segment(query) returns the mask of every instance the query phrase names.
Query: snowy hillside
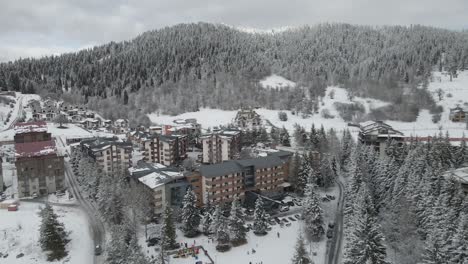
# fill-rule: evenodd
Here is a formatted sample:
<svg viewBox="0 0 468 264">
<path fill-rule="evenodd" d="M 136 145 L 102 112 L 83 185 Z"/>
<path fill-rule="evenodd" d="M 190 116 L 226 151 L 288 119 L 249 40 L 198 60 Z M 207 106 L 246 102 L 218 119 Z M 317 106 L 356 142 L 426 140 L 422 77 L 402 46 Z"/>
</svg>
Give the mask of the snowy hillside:
<svg viewBox="0 0 468 264">
<path fill-rule="evenodd" d="M 422 110 L 415 122 L 385 121 L 408 136 L 431 136 L 442 131 L 448 131 L 452 137 L 461 137 L 464 133 L 468 135 L 465 124 L 459 123 L 455 123 L 449 120 L 449 110 L 457 105 L 465 106 L 468 101 L 468 71 L 464 71 L 459 73 L 458 77 L 451 82 L 448 76 L 438 72 L 433 73 L 433 77 L 428 87 L 438 105 L 443 106 L 444 110 L 441 117 L 441 121 L 435 125 L 432 121 L 432 116 L 428 110 Z M 317 128 L 323 125 L 326 129 L 333 128 L 339 131 L 349 128 L 353 131 L 357 131 L 357 129 L 349 126 L 339 115 L 334 103 L 352 103 L 348 100 L 346 90 L 338 87 L 328 87 L 325 96 L 320 104 L 319 112 L 307 118 L 301 118 L 303 116 L 293 115 L 291 111 L 285 111 L 289 119 L 285 122 L 279 120 L 278 115 L 279 110 L 272 110 L 261 108 L 256 110 L 263 118 L 267 120 L 273 125 L 279 127 L 283 126 L 292 132 L 296 123 L 308 129 L 314 124 Z M 153 123 L 162 124 L 172 124 L 173 120 L 178 119 L 196 118 L 203 128 L 214 127 L 220 125 L 226 125 L 233 121 L 237 111 L 227 111 L 216 109 L 202 109 L 198 112 L 190 112 L 175 116 L 159 115 L 155 113 L 148 115 Z M 355 97 L 352 101 L 361 103 L 364 107 L 367 114 L 371 110 L 388 105 L 388 103 L 379 100 L 368 98 Z M 272 75 L 262 81 L 265 87 L 283 84 L 291 82 L 278 75 Z M 444 95 L 441 101 L 438 100 L 437 91 L 440 87 L 444 91 Z M 324 118 L 320 113 L 326 109 L 333 118 Z M 331 91 L 334 91 L 333 99 L 329 96 Z"/>
<path fill-rule="evenodd" d="M 273 74 L 261 80 L 260 83 L 261 86 L 266 89 L 273 89 L 280 88 L 278 89 L 289 88 L 294 88 L 296 85 L 296 83 L 276 74 Z"/>
</svg>

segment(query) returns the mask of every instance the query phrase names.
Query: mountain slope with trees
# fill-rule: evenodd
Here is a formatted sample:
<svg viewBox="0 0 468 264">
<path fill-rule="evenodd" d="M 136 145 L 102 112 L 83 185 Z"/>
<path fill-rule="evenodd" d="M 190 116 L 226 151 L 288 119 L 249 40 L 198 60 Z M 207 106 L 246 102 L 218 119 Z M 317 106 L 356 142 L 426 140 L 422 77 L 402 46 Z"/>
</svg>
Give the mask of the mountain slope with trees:
<svg viewBox="0 0 468 264">
<path fill-rule="evenodd" d="M 274 109 L 292 109 L 304 103 L 304 97 L 312 101 L 323 95 L 326 85 L 343 85 L 357 95 L 363 94 L 397 104 L 403 104 L 412 97 L 402 97 L 409 86 L 420 100 L 421 94 L 415 86 L 426 82 L 435 66 L 442 67 L 451 72 L 468 67 L 468 33 L 421 26 L 404 27 L 400 26 L 373 27 L 344 24 L 324 24 L 297 28 L 274 34 L 255 34 L 243 32 L 227 26 L 204 23 L 192 24 L 182 24 L 144 33 L 132 40 L 118 43 L 114 42 L 82 51 L 37 59 L 21 59 L 14 62 L 0 64 L 0 88 L 61 97 L 67 101 L 87 103 L 89 107 L 100 110 L 107 118 L 128 117 L 140 122 L 149 122 L 140 118 L 141 114 L 156 111 L 172 114 L 196 110 L 202 107 L 233 109 L 248 105 L 252 106 L 261 105 Z M 272 73 L 279 74 L 297 83 L 301 89 L 262 89 L 257 81 Z M 427 107 L 431 102 L 418 102 Z"/>
</svg>

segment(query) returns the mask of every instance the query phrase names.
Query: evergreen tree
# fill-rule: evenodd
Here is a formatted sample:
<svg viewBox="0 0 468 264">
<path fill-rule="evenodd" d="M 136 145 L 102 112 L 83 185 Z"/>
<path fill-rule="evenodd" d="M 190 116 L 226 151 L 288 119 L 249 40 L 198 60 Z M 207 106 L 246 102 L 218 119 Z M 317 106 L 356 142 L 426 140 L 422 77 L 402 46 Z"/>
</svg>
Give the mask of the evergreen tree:
<svg viewBox="0 0 468 264">
<path fill-rule="evenodd" d="M 212 210 L 208 209 L 206 209 L 204 214 L 201 220 L 202 231 L 203 233 L 204 234 L 208 236 L 211 232 L 210 228 L 213 221 Z"/>
<path fill-rule="evenodd" d="M 280 135 L 278 130 L 273 126 L 272 126 L 270 131 L 270 135 L 272 142 L 272 144 L 279 144 L 280 140 Z"/>
<path fill-rule="evenodd" d="M 387 264 L 386 257 L 386 249 L 384 245 L 384 238 L 380 230 L 380 227 L 375 216 L 375 212 L 372 200 L 364 183 L 360 190 L 358 202 L 358 207 L 356 211 L 354 220 L 356 224 L 353 234 L 353 240 L 351 246 L 347 248 L 348 252 L 345 253 L 345 264 L 366 264 L 370 263 L 377 264 Z"/>
<path fill-rule="evenodd" d="M 324 234 L 324 227 L 323 212 L 319 205 L 319 201 L 316 194 L 314 190 L 314 185 L 309 182 L 306 191 L 304 204 L 303 209 L 302 216 L 304 220 L 305 227 L 305 231 L 309 239 L 315 241 L 319 241 Z"/>
<path fill-rule="evenodd" d="M 200 213 L 197 207 L 197 201 L 196 196 L 193 190 L 188 189 L 183 199 L 183 205 L 181 214 L 182 226 L 183 231 L 185 236 L 189 237 L 193 237 L 197 235 L 199 231 L 198 228 L 200 224 Z"/>
<path fill-rule="evenodd" d="M 66 246 L 70 241 L 68 237 L 68 233 L 66 232 L 63 224 L 58 221 L 58 218 L 50 204 L 46 204 L 44 208 L 42 208 L 39 214 L 41 217 L 40 235 L 39 242 L 43 251 L 46 252 L 48 261 L 53 261 L 62 259 L 68 255 L 66 248 Z"/>
<path fill-rule="evenodd" d="M 178 247 L 178 245 L 175 239 L 176 239 L 176 233 L 175 226 L 173 220 L 173 214 L 172 209 L 168 203 L 165 207 L 163 215 L 163 221 L 161 229 L 161 245 L 162 245 L 164 249 L 174 249 Z"/>
<path fill-rule="evenodd" d="M 253 231 L 255 234 L 260 235 L 265 235 L 267 232 L 268 225 L 267 220 L 267 215 L 264 208 L 263 202 L 261 197 L 257 197 L 257 200 L 255 204 L 254 216 Z"/>
<path fill-rule="evenodd" d="M 291 263 L 294 264 L 307 264 L 311 263 L 304 245 L 303 237 L 300 234 L 299 236 L 296 243 L 294 255 Z"/>
<path fill-rule="evenodd" d="M 287 147 L 291 146 L 290 141 L 290 137 L 288 132 L 284 126 L 283 127 L 280 133 L 280 143 L 284 146 L 289 146 Z"/>
<path fill-rule="evenodd" d="M 236 244 L 243 243 L 246 239 L 246 234 L 247 232 L 245 228 L 245 215 L 239 203 L 239 199 L 234 199 L 231 205 L 230 215 L 228 223 L 229 228 L 229 232 L 231 239 L 232 243 Z"/>
<path fill-rule="evenodd" d="M 333 171 L 331 163 L 329 158 L 328 155 L 322 155 L 321 161 L 320 164 L 320 170 L 318 184 L 320 187 L 324 187 L 326 188 L 330 187 L 334 184 L 335 178 L 335 172 Z"/>
<path fill-rule="evenodd" d="M 299 162 L 298 167 L 297 178 L 295 184 L 295 190 L 299 195 L 303 195 L 305 191 L 306 186 L 312 173 L 312 169 L 310 163 L 306 160 L 304 156 L 298 156 L 298 160 L 297 161 Z"/>
<path fill-rule="evenodd" d="M 351 157 L 351 152 L 353 148 L 354 142 L 352 138 L 352 136 L 349 130 L 344 130 L 343 135 L 341 142 L 341 154 L 340 161 L 341 167 L 347 170 Z"/>
<path fill-rule="evenodd" d="M 468 149 L 466 145 L 466 141 L 464 140 L 462 140 L 459 148 L 455 155 L 455 167 L 460 167 L 464 164 L 468 162 Z M 463 134 L 463 139 L 465 139 L 465 137 Z M 468 121 L 468 118 L 466 118 L 467 119 Z"/>
</svg>

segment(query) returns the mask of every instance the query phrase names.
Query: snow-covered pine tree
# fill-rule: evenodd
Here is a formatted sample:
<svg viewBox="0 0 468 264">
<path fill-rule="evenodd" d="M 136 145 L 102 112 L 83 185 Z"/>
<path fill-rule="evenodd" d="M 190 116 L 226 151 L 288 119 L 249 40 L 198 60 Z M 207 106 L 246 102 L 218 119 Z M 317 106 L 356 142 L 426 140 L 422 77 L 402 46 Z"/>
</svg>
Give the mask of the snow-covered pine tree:
<svg viewBox="0 0 468 264">
<path fill-rule="evenodd" d="M 297 177 L 295 185 L 295 189 L 296 193 L 300 195 L 304 195 L 304 192 L 308 181 L 312 172 L 311 169 L 312 171 L 310 164 L 306 159 L 307 155 L 301 155 L 303 156 L 298 156 L 298 168 Z"/>
<path fill-rule="evenodd" d="M 307 238 L 313 241 L 319 241 L 324 234 L 324 227 L 323 212 L 319 204 L 319 201 L 315 192 L 313 183 L 309 182 L 306 188 L 305 197 L 302 215 L 304 221 Z"/>
<path fill-rule="evenodd" d="M 284 126 L 283 127 L 280 133 L 280 141 L 281 145 L 286 146 L 291 146 L 289 133 L 288 132 Z"/>
<path fill-rule="evenodd" d="M 231 242 L 235 245 L 243 244 L 246 240 L 246 235 L 247 231 L 245 227 L 245 215 L 240 204 L 238 198 L 234 199 L 231 205 L 230 215 L 228 220 L 229 232 L 231 238 Z"/>
<path fill-rule="evenodd" d="M 255 204 L 254 217 L 253 230 L 254 234 L 259 235 L 263 235 L 267 234 L 268 223 L 267 222 L 267 215 L 265 211 L 263 201 L 261 197 L 257 197 L 257 200 Z"/>
<path fill-rule="evenodd" d="M 459 148 L 455 154 L 455 158 L 454 156 L 455 162 L 455 166 L 456 168 L 460 167 L 466 163 L 468 162 L 468 149 L 466 145 L 466 141 L 464 140 L 462 140 L 460 144 Z M 462 138 L 465 139 L 465 138 L 464 134 Z M 467 119 L 468 121 L 468 118 Z"/>
<path fill-rule="evenodd" d="M 279 144 L 280 140 L 280 138 L 279 131 L 273 126 L 272 125 L 270 132 L 270 137 L 272 141 L 272 144 L 276 145 Z"/>
<path fill-rule="evenodd" d="M 295 246 L 295 250 L 291 263 L 294 264 L 307 264 L 311 263 L 311 261 L 305 248 L 304 240 L 302 236 L 303 235 L 299 235 Z"/>
<path fill-rule="evenodd" d="M 217 250 L 222 252 L 227 251 L 230 247 L 230 238 L 228 225 L 228 221 L 225 216 L 221 213 L 220 215 L 219 213 L 218 223 L 216 233 L 216 240 L 218 244 L 217 244 L 216 248 Z"/>
<path fill-rule="evenodd" d="M 450 257 L 449 264 L 468 264 L 468 213 L 462 212 L 459 218 L 459 222 L 458 227 L 454 235 L 450 249 Z"/>
<path fill-rule="evenodd" d="M 323 154 L 321 160 L 320 166 L 320 170 L 318 184 L 321 187 L 329 188 L 329 187 L 333 186 L 335 179 L 335 175 L 331 165 L 330 158 L 328 155 Z"/>
<path fill-rule="evenodd" d="M 211 224 L 213 220 L 213 215 L 212 217 L 213 210 L 209 207 L 208 206 L 205 210 L 205 212 L 202 217 L 201 222 L 202 233 L 207 236 L 210 234 L 211 234 L 211 229 L 210 231 Z"/>
<path fill-rule="evenodd" d="M 387 264 L 386 257 L 386 249 L 384 243 L 384 237 L 380 230 L 380 226 L 377 221 L 373 204 L 372 199 L 364 183 L 363 183 L 359 193 L 357 211 L 354 216 L 354 222 L 355 224 L 353 234 L 353 241 L 351 241 L 345 249 L 345 264 L 366 264 L 370 263 L 377 264 Z"/>
<path fill-rule="evenodd" d="M 178 245 L 176 242 L 176 232 L 174 223 L 173 218 L 173 214 L 172 209 L 169 204 L 166 204 L 163 214 L 163 221 L 161 229 L 161 245 L 163 245 L 164 249 L 174 249 L 178 247 Z"/>
<path fill-rule="evenodd" d="M 349 162 L 351 157 L 351 153 L 354 145 L 354 142 L 351 134 L 349 130 L 345 130 L 342 137 L 341 144 L 341 149 L 340 164 L 343 169 L 343 170 L 347 171 Z"/>
<path fill-rule="evenodd" d="M 181 213 L 182 227 L 183 232 L 186 237 L 192 237 L 196 236 L 199 232 L 198 228 L 200 224 L 200 213 L 197 207 L 197 199 L 195 194 L 193 190 L 189 188 L 186 193 L 183 199 L 182 203 L 183 205 Z"/>
<path fill-rule="evenodd" d="M 58 221 L 58 217 L 55 213 L 51 205 L 47 203 L 44 208 L 42 208 L 39 214 L 41 218 L 40 235 L 39 242 L 43 251 L 47 254 L 47 260 L 50 261 L 61 260 L 69 254 L 66 249 L 66 245 L 70 242 L 69 235 L 65 230 L 64 225 Z"/>
<path fill-rule="evenodd" d="M 215 237 L 218 230 L 218 228 L 221 223 L 223 215 L 222 214 L 221 208 L 219 205 L 215 205 L 214 212 L 213 210 L 212 217 L 210 227 L 209 229 L 211 234 L 215 234 Z"/>
</svg>

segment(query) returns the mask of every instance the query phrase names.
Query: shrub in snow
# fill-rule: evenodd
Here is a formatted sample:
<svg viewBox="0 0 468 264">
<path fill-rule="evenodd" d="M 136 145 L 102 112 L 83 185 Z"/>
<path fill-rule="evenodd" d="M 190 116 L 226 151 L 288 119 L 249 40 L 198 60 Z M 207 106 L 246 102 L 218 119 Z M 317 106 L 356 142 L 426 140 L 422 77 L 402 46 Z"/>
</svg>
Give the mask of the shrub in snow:
<svg viewBox="0 0 468 264">
<path fill-rule="evenodd" d="M 279 113 L 278 111 L 278 116 L 281 122 L 282 121 L 284 122 L 288 120 L 287 113 L 282 111 L 280 111 Z"/>
<path fill-rule="evenodd" d="M 331 119 L 335 118 L 335 116 L 331 114 L 329 110 L 327 109 L 323 109 L 321 112 L 321 116 L 326 119 Z"/>
</svg>

